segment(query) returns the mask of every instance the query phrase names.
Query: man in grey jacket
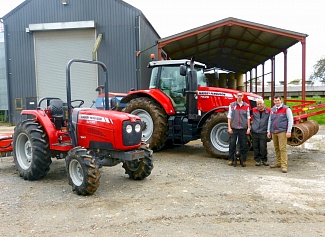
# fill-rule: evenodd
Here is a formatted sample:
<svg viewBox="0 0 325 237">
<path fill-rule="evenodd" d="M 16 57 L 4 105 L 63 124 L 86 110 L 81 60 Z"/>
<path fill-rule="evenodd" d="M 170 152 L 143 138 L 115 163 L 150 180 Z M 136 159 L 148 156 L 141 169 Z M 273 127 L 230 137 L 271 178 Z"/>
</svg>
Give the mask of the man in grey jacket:
<svg viewBox="0 0 325 237">
<path fill-rule="evenodd" d="M 246 135 L 250 133 L 250 106 L 242 100 L 243 98 L 243 93 L 238 91 L 237 95 L 237 100 L 229 105 L 228 118 L 228 123 L 229 143 L 229 160 L 228 165 L 233 165 L 235 168 L 237 164 L 237 158 L 235 157 L 236 149 L 236 145 L 237 139 L 240 146 L 240 152 L 241 154 L 240 159 L 240 163 L 242 167 L 246 167 L 246 159 L 248 150 L 247 141 L 247 137 Z"/>
<path fill-rule="evenodd" d="M 273 141 L 276 154 L 276 163 L 270 166 L 272 168 L 281 168 L 283 173 L 287 173 L 287 167 L 288 159 L 286 145 L 287 147 L 287 138 L 291 138 L 291 132 L 293 124 L 293 117 L 291 109 L 287 106 L 282 103 L 282 98 L 279 96 L 274 96 L 274 105 L 271 109 L 270 117 L 269 118 L 267 134 L 269 138 L 273 137 Z"/>
<path fill-rule="evenodd" d="M 254 160 L 256 161 L 255 166 L 259 166 L 262 164 L 266 166 L 268 166 L 267 150 L 267 132 L 268 122 L 270 114 L 270 109 L 265 106 L 264 103 L 263 99 L 258 99 L 257 102 L 257 107 L 253 108 L 252 111 L 252 117 L 251 132 L 253 145 L 254 155 Z"/>
</svg>

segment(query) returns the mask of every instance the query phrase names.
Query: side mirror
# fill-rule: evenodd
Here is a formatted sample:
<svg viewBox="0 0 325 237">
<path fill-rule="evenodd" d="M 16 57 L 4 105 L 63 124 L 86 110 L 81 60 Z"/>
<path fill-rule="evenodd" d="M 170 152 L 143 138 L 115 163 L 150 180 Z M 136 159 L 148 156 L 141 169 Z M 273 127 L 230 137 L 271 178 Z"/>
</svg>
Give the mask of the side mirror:
<svg viewBox="0 0 325 237">
<path fill-rule="evenodd" d="M 117 106 L 117 102 L 115 97 L 113 97 L 112 99 L 111 97 L 110 104 L 110 108 L 111 110 L 115 110 L 116 106 Z"/>
<path fill-rule="evenodd" d="M 182 76 L 186 76 L 186 70 L 187 72 L 186 67 L 185 65 L 181 65 L 180 68 L 180 75 Z"/>
</svg>

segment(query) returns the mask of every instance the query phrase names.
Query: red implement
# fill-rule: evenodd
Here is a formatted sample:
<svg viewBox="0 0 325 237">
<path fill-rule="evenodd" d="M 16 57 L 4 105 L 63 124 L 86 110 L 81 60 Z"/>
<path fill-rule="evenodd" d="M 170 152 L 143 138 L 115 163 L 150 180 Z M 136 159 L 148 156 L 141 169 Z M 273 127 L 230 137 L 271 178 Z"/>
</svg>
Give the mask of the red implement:
<svg viewBox="0 0 325 237">
<path fill-rule="evenodd" d="M 4 153 L 11 152 L 12 150 L 12 144 L 13 134 L 7 133 L 9 134 L 0 134 L 0 152 L 2 156 L 3 154 Z"/>
</svg>

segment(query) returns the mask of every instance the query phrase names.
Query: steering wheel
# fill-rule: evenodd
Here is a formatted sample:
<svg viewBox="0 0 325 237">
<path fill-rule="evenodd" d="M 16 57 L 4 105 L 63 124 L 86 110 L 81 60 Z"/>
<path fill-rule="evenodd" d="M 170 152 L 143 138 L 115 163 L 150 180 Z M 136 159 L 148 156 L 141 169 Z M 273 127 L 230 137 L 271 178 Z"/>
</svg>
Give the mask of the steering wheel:
<svg viewBox="0 0 325 237">
<path fill-rule="evenodd" d="M 84 100 L 72 100 L 71 103 L 71 107 L 74 108 L 79 108 L 84 104 Z M 79 102 L 79 105 L 75 106 L 72 106 L 73 101 L 74 102 Z"/>
</svg>

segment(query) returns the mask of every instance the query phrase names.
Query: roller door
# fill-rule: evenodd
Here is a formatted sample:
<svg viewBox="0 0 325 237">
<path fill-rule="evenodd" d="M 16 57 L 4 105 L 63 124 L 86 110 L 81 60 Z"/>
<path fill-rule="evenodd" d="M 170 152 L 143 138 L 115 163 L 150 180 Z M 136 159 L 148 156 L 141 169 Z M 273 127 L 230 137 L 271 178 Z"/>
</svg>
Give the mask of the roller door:
<svg viewBox="0 0 325 237">
<path fill-rule="evenodd" d="M 37 93 L 38 99 L 45 97 L 58 97 L 65 101 L 66 101 L 66 66 L 69 60 L 74 59 L 83 59 L 92 60 L 92 51 L 95 41 L 95 29 L 74 29 L 72 30 L 58 30 L 34 32 L 35 52 L 35 58 Z M 98 85 L 98 71 L 96 65 L 75 63 L 71 67 L 71 72 L 72 100 L 77 99 L 82 99 L 86 101 L 84 107 L 89 107 L 92 105 L 92 101 L 97 97 L 97 93 L 95 90 Z"/>
</svg>

